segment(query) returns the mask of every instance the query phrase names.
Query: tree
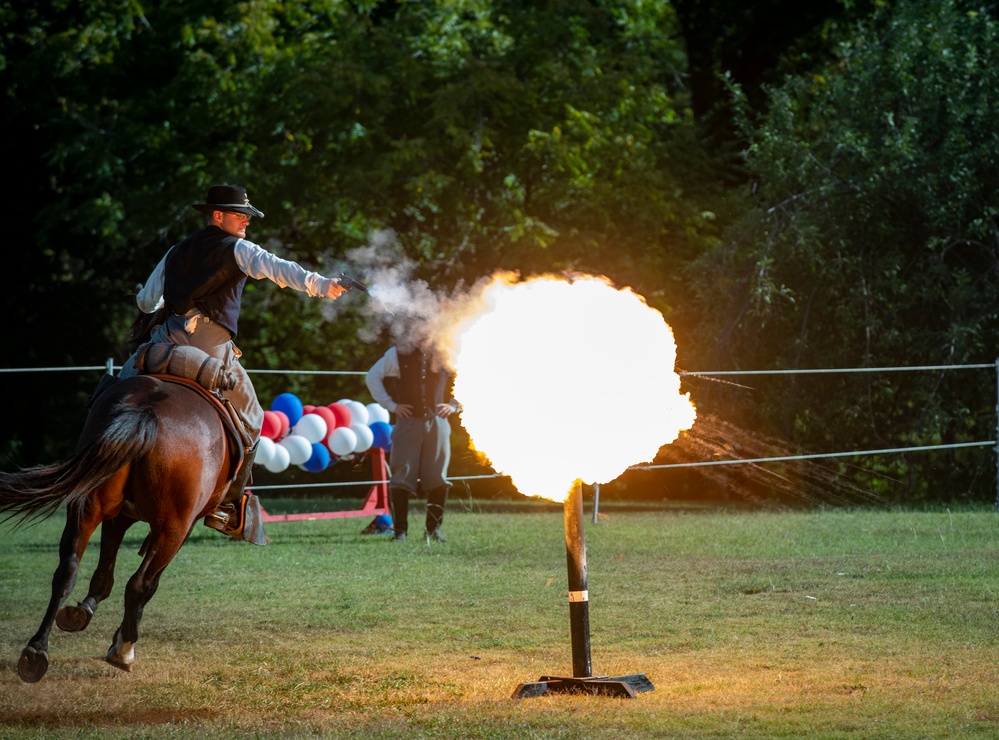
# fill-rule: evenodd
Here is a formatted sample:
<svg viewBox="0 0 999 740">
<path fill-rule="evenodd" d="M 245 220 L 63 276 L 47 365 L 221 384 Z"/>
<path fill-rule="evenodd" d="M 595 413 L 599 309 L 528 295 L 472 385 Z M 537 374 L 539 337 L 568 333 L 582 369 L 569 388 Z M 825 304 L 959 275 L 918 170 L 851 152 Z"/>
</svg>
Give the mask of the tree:
<svg viewBox="0 0 999 740">
<path fill-rule="evenodd" d="M 691 271 L 703 298 L 729 293 L 733 299 L 718 306 L 703 300 L 719 355 L 742 367 L 872 367 L 993 362 L 997 345 L 999 169 L 997 39 L 999 27 L 990 15 L 965 2 L 903 2 L 850 30 L 840 42 L 835 62 L 814 75 L 791 77 L 769 90 L 769 103 L 759 120 L 747 119 L 747 166 L 753 174 L 758 205 L 730 236 L 727 244 L 699 261 Z M 871 375 L 854 381 L 839 377 L 798 390 L 798 399 L 775 398 L 766 412 L 781 432 L 808 448 L 928 444 L 984 440 L 994 435 L 994 378 L 957 378 L 954 372 L 924 380 Z M 946 452 L 874 463 L 901 482 L 889 495 L 910 498 L 934 496 L 942 478 L 932 471 L 946 466 L 949 492 L 991 497 L 982 453 Z"/>
<path fill-rule="evenodd" d="M 123 339 L 134 311 L 130 294 L 168 247 L 198 223 L 188 204 L 216 181 L 245 183 L 268 217 L 254 226 L 253 238 L 315 269 L 330 269 L 374 230 L 391 229 L 422 276 L 444 291 L 503 267 L 533 272 L 573 269 L 601 272 L 638 288 L 667 313 L 682 287 L 676 266 L 715 234 L 714 220 L 699 198 L 713 190 L 680 170 L 691 163 L 710 173 L 710 162 L 690 146 L 688 105 L 681 84 L 683 57 L 668 4 L 563 0 L 543 6 L 518 0 L 470 0 L 442 3 L 388 3 L 321 0 L 291 4 L 265 0 L 207 5 L 199 0 L 124 4 L 101 0 L 20 10 L 5 5 L 1 80 L 9 103 L 3 111 L 9 159 L 16 147 L 34 158 L 12 205 L 20 215 L 12 237 L 25 246 L 13 267 L 22 283 L 4 299 L 14 344 L 26 348 L 16 366 L 63 366 L 125 359 Z M 321 367 L 371 354 L 352 334 L 362 318 L 350 311 L 324 322 L 316 304 L 249 287 L 240 345 L 266 367 Z M 33 378 L 5 394 L 4 449 L 28 463 L 50 458 L 69 447 L 93 379 Z M 41 417 L 52 435 L 37 435 L 25 421 Z M 57 342 L 39 340 L 67 323 Z"/>
</svg>

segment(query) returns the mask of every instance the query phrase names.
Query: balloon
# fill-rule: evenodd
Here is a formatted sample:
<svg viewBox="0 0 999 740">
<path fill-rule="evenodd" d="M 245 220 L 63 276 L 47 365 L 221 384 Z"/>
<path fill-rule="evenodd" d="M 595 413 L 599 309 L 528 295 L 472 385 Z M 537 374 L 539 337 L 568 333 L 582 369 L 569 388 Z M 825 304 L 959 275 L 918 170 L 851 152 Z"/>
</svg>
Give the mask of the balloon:
<svg viewBox="0 0 999 740">
<path fill-rule="evenodd" d="M 299 465 L 307 461 L 310 457 L 312 453 L 311 443 L 303 436 L 295 434 L 290 434 L 276 444 L 277 446 L 287 448 L 289 455 L 289 464 Z"/>
<path fill-rule="evenodd" d="M 379 403 L 371 403 L 366 406 L 368 413 L 368 424 L 370 425 L 378 421 L 389 422 L 390 418 L 389 411 Z"/>
<path fill-rule="evenodd" d="M 350 409 L 341 402 L 329 404 L 327 408 L 334 414 L 336 421 L 335 427 L 344 427 L 349 426 L 352 422 Z"/>
<path fill-rule="evenodd" d="M 310 413 L 312 413 L 316 407 L 314 405 L 310 404 L 303 404 L 303 415 Z"/>
<path fill-rule="evenodd" d="M 327 443 L 330 450 L 340 458 L 353 452 L 357 439 L 355 432 L 349 427 L 337 427 L 329 436 Z"/>
<path fill-rule="evenodd" d="M 391 447 L 391 438 L 392 426 L 388 423 L 384 421 L 377 421 L 368 426 L 372 432 L 373 436 L 372 446 L 383 450 L 388 451 Z"/>
<path fill-rule="evenodd" d="M 268 438 L 272 440 L 279 439 L 281 435 L 282 425 L 280 418 L 276 412 L 269 410 L 264 410 L 264 417 L 261 429 L 261 438 Z"/>
<path fill-rule="evenodd" d="M 271 409 L 275 411 L 281 411 L 285 413 L 291 426 L 295 425 L 303 415 L 303 406 L 301 400 L 295 395 L 291 393 L 282 393 L 277 396 L 272 403 Z"/>
<path fill-rule="evenodd" d="M 349 400 L 343 403 L 350 410 L 351 416 L 350 425 L 367 425 L 369 422 L 367 409 L 365 405 L 357 401 Z"/>
<path fill-rule="evenodd" d="M 372 446 L 373 440 L 373 433 L 368 425 L 355 424 L 349 427 L 355 434 L 356 438 L 356 442 L 353 449 L 354 453 L 362 453 L 368 450 Z"/>
<path fill-rule="evenodd" d="M 262 436 L 258 442 L 256 454 L 254 460 L 254 464 L 265 466 L 272 458 L 274 454 L 275 443 L 271 438 Z"/>
<path fill-rule="evenodd" d="M 321 472 L 329 466 L 331 461 L 331 457 L 330 452 L 326 446 L 320 443 L 314 443 L 311 445 L 312 453 L 309 459 L 304 463 L 304 467 L 307 471 L 315 473 Z"/>
<path fill-rule="evenodd" d="M 270 413 L 274 414 L 277 419 L 280 426 L 280 429 L 276 437 L 274 437 L 275 441 L 279 440 L 287 434 L 291 425 L 288 417 L 286 413 L 282 411 L 273 411 Z"/>
<path fill-rule="evenodd" d="M 328 432 L 326 421 L 319 415 L 312 413 L 306 413 L 292 429 L 292 433 L 306 438 L 311 444 L 323 441 L 326 437 Z"/>
<path fill-rule="evenodd" d="M 290 463 L 290 458 L 287 448 L 277 443 L 274 448 L 274 453 L 272 457 L 265 466 L 268 471 L 274 473 L 280 473 L 287 469 Z"/>
<path fill-rule="evenodd" d="M 327 431 L 326 436 L 337 426 L 336 417 L 334 413 L 326 406 L 320 406 L 315 408 L 312 413 L 321 417 L 326 423 Z"/>
</svg>

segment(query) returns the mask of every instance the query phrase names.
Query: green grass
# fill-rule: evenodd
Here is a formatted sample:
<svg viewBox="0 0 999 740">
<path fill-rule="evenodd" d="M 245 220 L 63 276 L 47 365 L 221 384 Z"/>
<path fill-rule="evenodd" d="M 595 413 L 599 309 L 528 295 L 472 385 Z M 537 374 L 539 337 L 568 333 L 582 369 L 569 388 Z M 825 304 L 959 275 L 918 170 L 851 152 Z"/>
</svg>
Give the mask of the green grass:
<svg viewBox="0 0 999 740">
<path fill-rule="evenodd" d="M 428 546 L 418 537 L 402 545 L 359 533 L 368 518 L 268 524 L 271 543 L 263 548 L 228 541 L 200 524 L 167 571 L 143 618 L 133 672 L 120 672 L 102 660 L 121 615 L 123 585 L 134 568 L 145 527 L 138 524 L 119 556 L 117 586 L 84 633 L 51 635 L 49 672 L 39 684 L 23 685 L 17 675 L 17 658 L 44 613 L 62 525 L 61 514 L 35 527 L 0 533 L 0 737 L 348 737 L 565 738 L 718 737 L 923 738 L 999 736 L 999 521 L 993 511 L 646 512 L 603 507 L 599 523 L 586 522 L 591 657 L 596 675 L 646 674 L 656 688 L 633 699 L 562 695 L 516 700 L 510 697 L 520 683 L 572 672 L 563 521 L 560 511 L 486 513 L 475 507 L 453 506 L 444 524 L 449 544 Z M 82 600 L 97 553 L 95 537 L 70 603 Z M 267 500 L 269 511 L 287 511 L 295 502 Z M 413 524 L 421 525 L 421 507 L 413 506 Z"/>
</svg>

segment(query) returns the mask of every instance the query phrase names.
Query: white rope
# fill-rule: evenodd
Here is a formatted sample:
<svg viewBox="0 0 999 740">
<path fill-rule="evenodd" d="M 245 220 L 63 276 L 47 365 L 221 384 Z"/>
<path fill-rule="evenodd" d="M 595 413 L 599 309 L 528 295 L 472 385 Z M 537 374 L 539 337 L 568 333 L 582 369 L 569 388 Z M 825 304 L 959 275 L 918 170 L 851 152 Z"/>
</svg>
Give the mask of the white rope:
<svg viewBox="0 0 999 740">
<path fill-rule="evenodd" d="M 916 452 L 934 450 L 989 446 L 995 446 L 996 440 L 989 441 L 897 448 L 828 453 L 821 453 L 748 459 L 717 460 L 687 463 L 679 463 L 656 465 L 639 465 L 628 468 L 630 470 L 649 470 L 670 468 L 738 464 L 770 462 L 842 457 L 895 453 Z"/>
<path fill-rule="evenodd" d="M 824 458 L 847 457 L 894 453 L 918 452 L 934 450 L 992 446 L 996 444 L 995 440 L 988 441 L 896 448 L 827 453 L 822 453 L 761 458 L 708 461 L 654 465 L 639 465 L 631 466 L 626 470 L 651 470 L 672 468 L 743 464 L 751 464 Z M 253 490 L 272 490 L 373 485 L 387 483 L 386 479 L 378 481 L 359 481 L 304 484 L 293 484 L 262 486 L 251 486 Z M 492 479 L 509 476 L 501 473 L 470 476 L 448 476 L 449 480 L 454 481 Z"/>
<path fill-rule="evenodd" d="M 698 462 L 631 466 L 627 470 L 650 470 L 687 467 L 698 467 L 719 465 L 752 464 L 825 458 L 850 457 L 865 455 L 889 454 L 975 447 L 996 446 L 996 439 L 988 441 L 883 449 L 781 456 L 762 458 L 702 461 Z M 996 364 L 972 364 L 968 365 L 943 365 L 865 368 L 838 368 L 783 370 L 689 371 L 678 372 L 679 376 L 716 376 L 883 372 L 977 369 L 996 369 Z M 319 488 L 383 484 L 387 481 L 350 482 L 253 486 L 254 490 L 269 490 Z M 110 363 L 103 365 L 91 366 L 32 368 L 0 368 L 0 373 L 109 370 L 117 367 Z M 290 370 L 246 370 L 253 373 L 270 374 L 330 375 L 351 375 L 364 376 L 365 372 L 351 371 Z M 449 477 L 450 480 L 474 480 L 507 477 L 502 473 L 486 475 Z"/>
<path fill-rule="evenodd" d="M 993 369 L 997 366 L 993 364 L 947 365 L 891 367 L 857 368 L 794 369 L 782 370 L 746 370 L 724 371 L 682 371 L 677 373 L 680 377 L 689 376 L 722 376 L 757 375 L 808 374 L 847 373 L 891 372 L 972 369 Z"/>
<path fill-rule="evenodd" d="M 860 368 L 830 368 L 808 369 L 707 371 L 681 371 L 677 373 L 680 377 L 691 376 L 779 375 L 784 374 L 819 374 L 885 372 L 980 369 L 995 369 L 995 364 L 969 364 L 967 365 L 940 365 Z M 328 375 L 347 375 L 364 376 L 367 372 L 361 371 L 247 369 L 247 373 L 266 374 Z M 88 371 L 109 369 L 108 364 L 92 366 L 14 368 L 0 368 L 0 373 L 27 372 Z M 118 365 L 110 365 L 111 370 L 122 368 Z"/>
</svg>

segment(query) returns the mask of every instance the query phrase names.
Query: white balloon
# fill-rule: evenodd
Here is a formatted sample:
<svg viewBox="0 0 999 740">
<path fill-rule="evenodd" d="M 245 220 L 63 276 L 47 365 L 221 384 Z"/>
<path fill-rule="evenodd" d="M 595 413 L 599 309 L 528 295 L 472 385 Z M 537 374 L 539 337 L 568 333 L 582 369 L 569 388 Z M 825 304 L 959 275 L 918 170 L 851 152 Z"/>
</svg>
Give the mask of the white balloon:
<svg viewBox="0 0 999 740">
<path fill-rule="evenodd" d="M 291 433 L 299 435 L 307 439 L 310 444 L 321 442 L 326 436 L 328 432 L 327 423 L 323 417 L 314 413 L 308 413 L 303 415 L 301 419 L 292 428 Z"/>
<path fill-rule="evenodd" d="M 282 472 L 288 468 L 290 461 L 288 449 L 276 443 L 272 458 L 268 462 L 265 466 L 268 471 L 274 473 L 278 473 Z"/>
<path fill-rule="evenodd" d="M 360 402 L 351 400 L 345 403 L 351 412 L 351 425 L 365 425 L 369 424 L 368 416 L 369 416 L 367 407 Z"/>
<path fill-rule="evenodd" d="M 289 434 L 277 443 L 277 447 L 284 447 L 289 452 L 289 463 L 293 465 L 298 465 L 304 463 L 311 457 L 312 451 L 311 443 L 303 436 L 296 434 Z"/>
<path fill-rule="evenodd" d="M 362 453 L 371 448 L 374 440 L 374 434 L 368 425 L 356 425 L 352 424 L 349 428 L 355 433 L 357 439 L 352 452 L 358 453 Z"/>
<path fill-rule="evenodd" d="M 254 463 L 258 465 L 265 466 L 272 458 L 274 454 L 275 442 L 271 439 L 267 437 L 261 437 L 258 442 L 256 454 L 254 458 Z"/>
<path fill-rule="evenodd" d="M 330 435 L 327 441 L 327 445 L 334 454 L 342 458 L 352 452 L 357 442 L 357 436 L 351 427 L 337 427 Z"/>
<path fill-rule="evenodd" d="M 388 410 L 380 404 L 376 402 L 367 404 L 366 408 L 368 411 L 368 425 L 381 421 L 388 423 L 390 420 L 390 414 Z"/>
</svg>

